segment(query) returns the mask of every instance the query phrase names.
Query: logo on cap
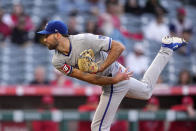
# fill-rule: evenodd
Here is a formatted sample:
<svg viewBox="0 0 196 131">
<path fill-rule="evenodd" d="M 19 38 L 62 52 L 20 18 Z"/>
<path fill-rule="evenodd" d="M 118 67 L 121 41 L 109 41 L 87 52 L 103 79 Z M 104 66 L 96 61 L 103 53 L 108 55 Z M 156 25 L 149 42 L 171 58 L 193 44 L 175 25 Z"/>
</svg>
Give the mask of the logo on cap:
<svg viewBox="0 0 196 131">
<path fill-rule="evenodd" d="M 48 24 L 48 22 L 45 26 L 45 30 L 47 28 Z"/>
</svg>

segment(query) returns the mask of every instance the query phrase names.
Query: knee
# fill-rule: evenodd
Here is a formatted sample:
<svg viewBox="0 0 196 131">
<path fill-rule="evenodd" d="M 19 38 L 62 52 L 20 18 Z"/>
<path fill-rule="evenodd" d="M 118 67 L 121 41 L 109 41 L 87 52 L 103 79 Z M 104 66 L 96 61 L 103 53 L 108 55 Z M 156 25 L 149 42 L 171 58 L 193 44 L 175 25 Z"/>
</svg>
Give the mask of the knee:
<svg viewBox="0 0 196 131">
<path fill-rule="evenodd" d="M 146 93 L 144 100 L 149 100 L 151 98 L 152 94 L 152 92 L 148 92 L 150 93 Z"/>
<path fill-rule="evenodd" d="M 144 100 L 149 100 L 150 99 L 152 95 L 152 91 L 151 88 L 149 88 L 145 91 L 144 96 Z"/>
</svg>

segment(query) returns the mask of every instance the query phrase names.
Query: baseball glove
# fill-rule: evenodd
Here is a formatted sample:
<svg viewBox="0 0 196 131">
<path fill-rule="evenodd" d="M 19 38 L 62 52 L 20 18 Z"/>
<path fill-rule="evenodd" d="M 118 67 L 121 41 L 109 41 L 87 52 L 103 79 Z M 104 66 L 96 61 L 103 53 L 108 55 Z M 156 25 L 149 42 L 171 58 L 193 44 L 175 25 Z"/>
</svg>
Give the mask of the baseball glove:
<svg viewBox="0 0 196 131">
<path fill-rule="evenodd" d="M 95 62 L 94 53 L 92 49 L 90 49 L 83 51 L 80 55 L 80 56 L 78 60 L 78 66 L 81 71 L 92 73 L 96 73 L 98 70 L 98 64 Z"/>
</svg>

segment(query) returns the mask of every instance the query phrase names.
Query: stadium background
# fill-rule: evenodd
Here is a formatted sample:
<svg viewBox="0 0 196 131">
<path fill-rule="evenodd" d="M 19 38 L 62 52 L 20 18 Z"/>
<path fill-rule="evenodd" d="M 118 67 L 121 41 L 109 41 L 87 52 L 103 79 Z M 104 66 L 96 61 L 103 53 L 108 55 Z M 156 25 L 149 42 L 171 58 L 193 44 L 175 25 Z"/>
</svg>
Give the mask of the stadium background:
<svg viewBox="0 0 196 131">
<path fill-rule="evenodd" d="M 117 115 L 113 125 L 113 131 L 130 130 L 138 130 L 142 125 L 138 120 L 159 120 L 163 121 L 163 130 L 170 130 L 171 121 L 179 120 L 186 121 L 196 119 L 193 110 L 188 108 L 179 109 L 177 114 L 173 108 L 174 104 L 184 106 L 180 100 L 186 96 L 190 96 L 192 99 L 186 97 L 184 103 L 194 104 L 196 92 L 196 45 L 195 41 L 196 35 L 195 31 L 196 19 L 196 2 L 193 0 L 129 0 L 133 5 L 127 3 L 128 0 L 0 0 L 0 100 L 0 131 L 12 131 L 67 130 L 72 131 L 79 130 L 79 126 L 87 124 L 80 122 L 91 120 L 94 109 L 89 109 L 86 103 L 90 103 L 90 106 L 96 106 L 99 96 L 101 92 L 101 88 L 78 80 L 65 77 L 55 70 L 51 64 L 51 59 L 54 52 L 47 49 L 39 43 L 40 36 L 36 35 L 35 32 L 42 29 L 48 21 L 53 19 L 62 20 L 68 24 L 70 34 L 76 34 L 86 32 L 109 36 L 116 40 L 120 41 L 125 45 L 127 49 L 119 59 L 119 62 L 126 66 L 131 65 L 136 65 L 129 68 L 135 71 L 134 77 L 141 79 L 144 71 L 149 65 L 160 47 L 160 38 L 165 35 L 171 35 L 184 37 L 189 41 L 190 45 L 175 53 L 173 57 L 162 74 L 156 86 L 153 99 L 145 101 L 130 99 L 125 98 L 121 104 Z M 151 127 L 162 125 L 155 123 L 158 121 L 150 121 L 150 125 L 151 129 L 145 128 L 146 131 L 155 129 Z M 179 24 L 177 17 L 180 15 L 184 20 L 182 25 Z M 136 53 L 140 58 L 136 59 Z M 187 126 L 186 130 L 191 130 Z M 133 2 L 136 1 L 136 7 Z M 179 123 L 182 125 L 186 123 Z M 196 130 L 193 123 L 194 130 Z"/>
</svg>

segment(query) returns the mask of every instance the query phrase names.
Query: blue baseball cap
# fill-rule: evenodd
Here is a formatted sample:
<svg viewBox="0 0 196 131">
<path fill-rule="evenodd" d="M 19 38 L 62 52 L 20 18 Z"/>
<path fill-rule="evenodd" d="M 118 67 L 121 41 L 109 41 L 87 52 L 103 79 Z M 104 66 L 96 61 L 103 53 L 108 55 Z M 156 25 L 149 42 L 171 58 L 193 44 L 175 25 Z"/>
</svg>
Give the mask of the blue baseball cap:
<svg viewBox="0 0 196 131">
<path fill-rule="evenodd" d="M 65 24 L 61 21 L 55 20 L 51 20 L 53 21 L 49 21 L 46 25 L 44 30 L 38 32 L 36 33 L 45 35 L 50 34 L 57 33 L 57 32 L 63 35 L 69 34 L 68 33 L 68 29 L 66 25 L 67 24 Z"/>
</svg>

